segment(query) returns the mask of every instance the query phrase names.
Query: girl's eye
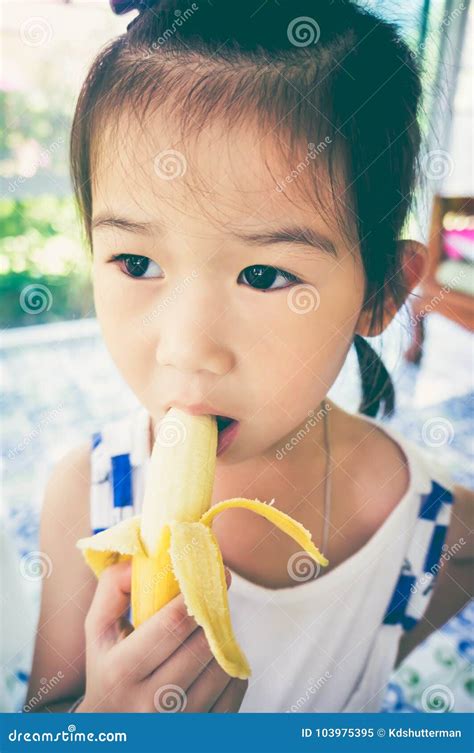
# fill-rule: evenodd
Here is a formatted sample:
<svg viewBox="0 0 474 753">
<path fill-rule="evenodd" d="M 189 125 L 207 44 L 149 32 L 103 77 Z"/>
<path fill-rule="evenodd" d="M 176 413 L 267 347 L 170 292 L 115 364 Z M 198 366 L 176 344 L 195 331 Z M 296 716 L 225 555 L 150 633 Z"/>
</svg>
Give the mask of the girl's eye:
<svg viewBox="0 0 474 753">
<path fill-rule="evenodd" d="M 280 277 L 289 282 L 300 282 L 299 278 L 288 272 L 272 267 L 261 265 L 256 265 L 244 269 L 241 274 L 251 286 L 259 290 L 265 291 L 285 288 L 290 286 L 286 285 L 278 285 L 275 287 L 271 287 L 276 280 Z"/>
<path fill-rule="evenodd" d="M 155 278 L 161 276 L 153 273 L 153 264 L 161 271 L 161 267 L 146 256 L 130 254 L 119 254 L 112 257 L 110 261 L 113 262 L 120 262 L 126 270 L 125 274 L 135 278 Z"/>
</svg>

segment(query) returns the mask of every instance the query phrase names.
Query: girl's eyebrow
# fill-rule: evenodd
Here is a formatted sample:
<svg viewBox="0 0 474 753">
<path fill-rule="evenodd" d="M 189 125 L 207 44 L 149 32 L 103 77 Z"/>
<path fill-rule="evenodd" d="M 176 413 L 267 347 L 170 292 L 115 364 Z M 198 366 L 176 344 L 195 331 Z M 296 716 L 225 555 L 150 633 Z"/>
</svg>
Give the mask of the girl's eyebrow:
<svg viewBox="0 0 474 753">
<path fill-rule="evenodd" d="M 91 229 L 93 230 L 101 227 L 108 228 L 115 228 L 127 231 L 133 233 L 150 234 L 161 234 L 163 231 L 162 226 L 156 222 L 136 222 L 120 217 L 100 213 L 92 220 Z"/>
<path fill-rule="evenodd" d="M 239 232 L 231 234 L 236 238 L 252 245 L 275 245 L 280 243 L 287 244 L 297 244 L 301 246 L 310 246 L 319 251 L 322 251 L 337 258 L 337 253 L 335 245 L 329 238 L 319 231 L 308 226 L 294 224 L 279 228 L 248 234 Z"/>
<path fill-rule="evenodd" d="M 230 233 L 233 237 L 250 245 L 260 246 L 282 244 L 295 244 L 301 246 L 308 246 L 337 258 L 337 252 L 334 243 L 325 235 L 311 227 L 298 224 L 294 224 L 275 229 L 264 230 L 259 232 L 247 233 L 240 231 Z M 92 230 L 101 227 L 113 227 L 130 233 L 150 235 L 163 235 L 163 225 L 156 222 L 137 222 L 124 218 L 99 213 L 92 221 Z M 294 253 L 301 254 L 301 248 Z"/>
</svg>

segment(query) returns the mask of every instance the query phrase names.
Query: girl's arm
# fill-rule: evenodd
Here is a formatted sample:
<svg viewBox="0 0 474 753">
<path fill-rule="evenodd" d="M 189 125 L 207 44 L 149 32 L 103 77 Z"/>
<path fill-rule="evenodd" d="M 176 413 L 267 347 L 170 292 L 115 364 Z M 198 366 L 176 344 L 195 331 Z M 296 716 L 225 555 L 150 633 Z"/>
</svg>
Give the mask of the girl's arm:
<svg viewBox="0 0 474 753">
<path fill-rule="evenodd" d="M 457 486 L 454 490 L 454 498 L 451 522 L 445 541 L 444 557 L 440 561 L 440 566 L 433 594 L 424 616 L 412 630 L 404 634 L 400 642 L 395 668 L 399 665 L 401 661 L 434 631 L 438 629 L 459 612 L 473 596 L 474 566 L 474 550 L 472 533 L 474 528 L 474 493 L 467 489 Z"/>
<path fill-rule="evenodd" d="M 84 621 L 96 588 L 96 579 L 83 560 L 81 552 L 74 546 L 78 538 L 90 535 L 90 448 L 88 443 L 69 452 L 54 468 L 47 485 L 41 518 L 39 549 L 51 560 L 51 575 L 43 578 L 40 613 L 37 629 L 34 656 L 28 691 L 25 703 L 30 711 L 64 711 L 84 692 L 85 680 L 85 648 Z"/>
</svg>

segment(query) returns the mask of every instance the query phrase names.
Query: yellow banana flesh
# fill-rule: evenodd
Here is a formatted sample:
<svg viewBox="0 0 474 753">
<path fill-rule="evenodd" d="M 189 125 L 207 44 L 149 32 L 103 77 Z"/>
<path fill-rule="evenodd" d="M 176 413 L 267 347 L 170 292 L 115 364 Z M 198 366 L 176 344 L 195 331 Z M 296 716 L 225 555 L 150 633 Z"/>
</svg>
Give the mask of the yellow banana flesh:
<svg viewBox="0 0 474 753">
<path fill-rule="evenodd" d="M 215 469 L 218 433 L 215 416 L 192 416 L 172 407 L 159 425 L 149 465 L 142 513 L 90 537 L 80 539 L 77 543 L 87 563 L 98 577 L 105 568 L 121 560 L 132 558 L 132 580 L 131 589 L 132 621 L 135 628 L 181 592 L 188 612 L 203 629 L 214 657 L 228 675 L 245 679 L 251 675 L 251 668 L 235 637 L 231 622 L 223 560 L 217 540 L 211 529 L 212 520 L 218 514 L 234 507 L 246 508 L 260 514 L 290 536 L 323 567 L 329 562 L 313 543 L 311 533 L 297 521 L 273 506 L 257 500 L 238 498 L 223 501 L 211 506 Z"/>
</svg>

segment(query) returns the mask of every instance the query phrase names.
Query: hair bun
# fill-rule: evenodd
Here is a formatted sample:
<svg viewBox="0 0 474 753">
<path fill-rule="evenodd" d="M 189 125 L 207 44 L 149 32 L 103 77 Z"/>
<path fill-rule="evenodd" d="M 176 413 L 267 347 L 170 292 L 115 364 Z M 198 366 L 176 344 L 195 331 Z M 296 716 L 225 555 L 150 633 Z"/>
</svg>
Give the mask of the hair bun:
<svg viewBox="0 0 474 753">
<path fill-rule="evenodd" d="M 140 11 L 140 12 L 157 4 L 157 0 L 109 0 L 111 9 L 115 14 L 121 15 L 131 11 L 135 9 Z"/>
</svg>

